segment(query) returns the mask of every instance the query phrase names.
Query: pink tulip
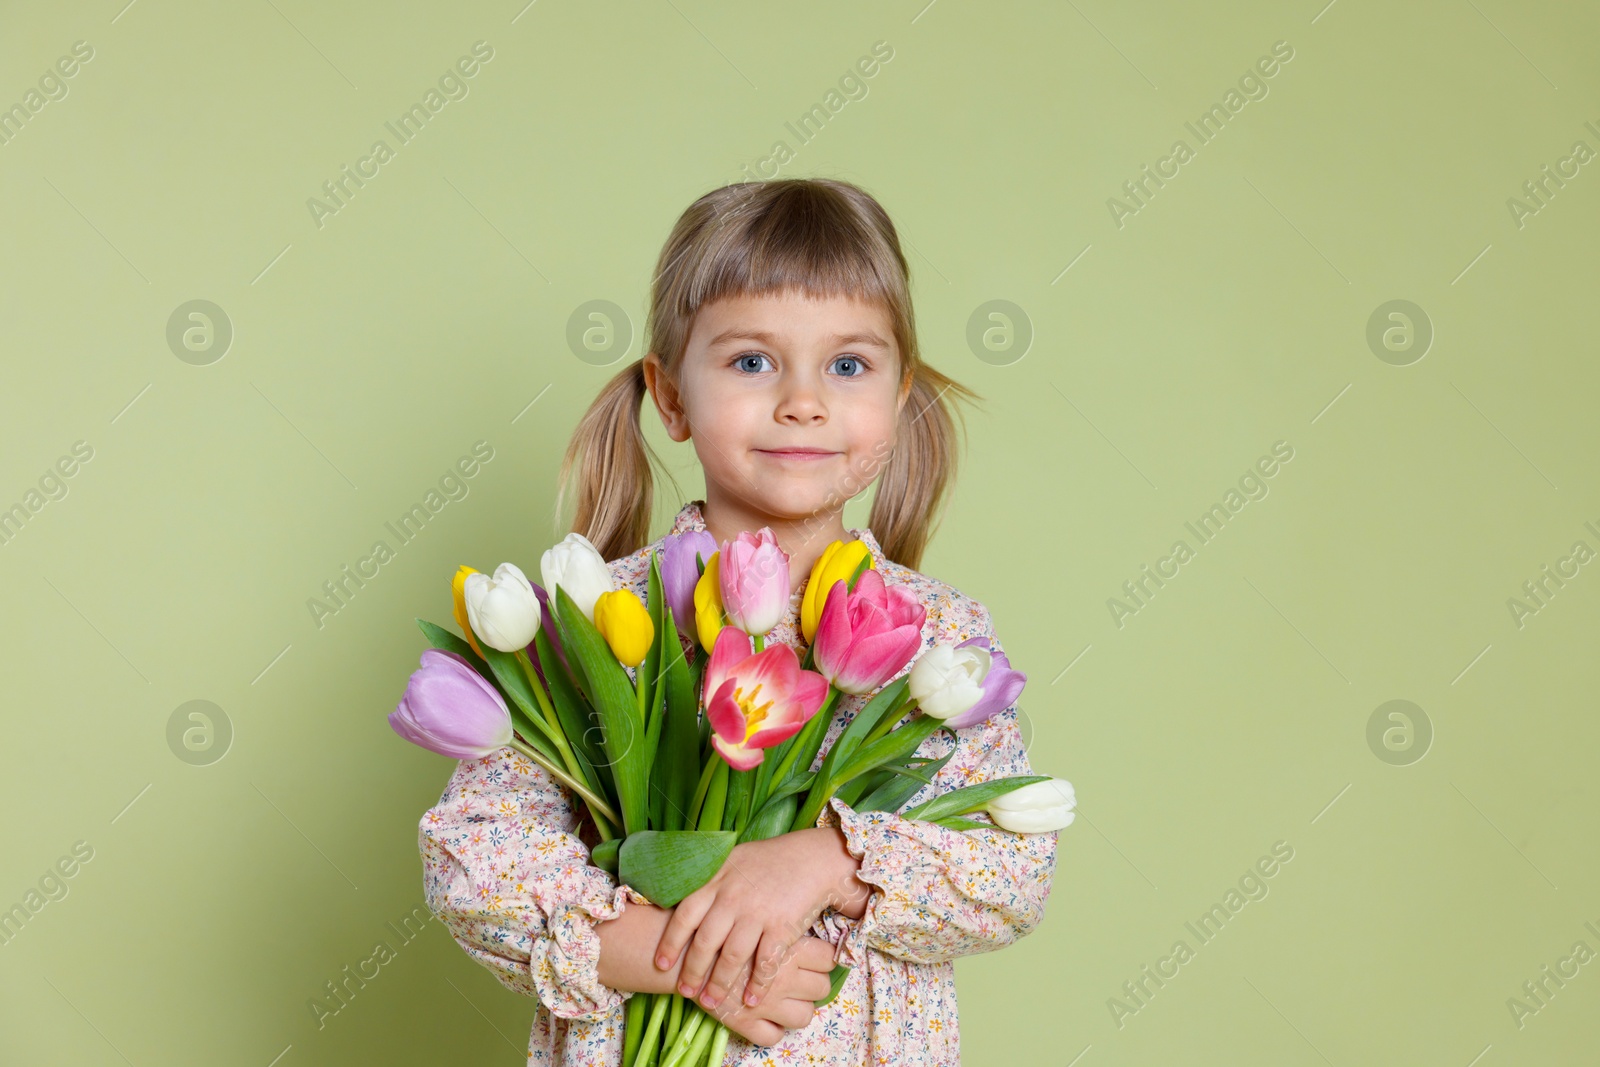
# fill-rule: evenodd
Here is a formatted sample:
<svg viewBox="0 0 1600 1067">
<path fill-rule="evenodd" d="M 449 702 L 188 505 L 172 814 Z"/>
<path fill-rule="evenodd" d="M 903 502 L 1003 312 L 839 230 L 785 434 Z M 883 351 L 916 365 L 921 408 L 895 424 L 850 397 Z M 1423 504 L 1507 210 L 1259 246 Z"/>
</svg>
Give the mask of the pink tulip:
<svg viewBox="0 0 1600 1067">
<path fill-rule="evenodd" d="M 436 753 L 457 759 L 482 758 L 511 743 L 513 729 L 508 709 L 501 695 L 460 654 L 431 648 L 421 653 L 421 668 L 412 673 L 398 707 L 387 717 L 391 727 L 403 738 Z"/>
<path fill-rule="evenodd" d="M 719 576 L 724 609 L 730 624 L 750 635 L 766 635 L 787 613 L 791 597 L 788 555 L 782 550 L 770 528 L 764 527 L 754 535 L 745 530 L 723 545 L 719 566 Z"/>
<path fill-rule="evenodd" d="M 837 580 L 829 593 L 819 621 L 813 652 L 817 670 L 843 693 L 865 694 L 881 686 L 910 661 L 919 649 L 926 611 L 916 594 L 902 586 L 887 586 L 876 569 L 863 570 L 854 589 L 846 593 L 844 579 Z"/>
<path fill-rule="evenodd" d="M 734 626 L 724 626 L 716 639 L 706 671 L 707 717 L 713 729 L 712 744 L 734 770 L 748 770 L 762 763 L 764 749 L 777 745 L 798 732 L 824 703 L 829 690 L 826 680 L 814 671 L 802 670 L 793 648 L 777 643 L 752 656 L 751 637 Z"/>
<path fill-rule="evenodd" d="M 958 643 L 956 648 L 972 645 L 979 646 L 990 652 L 991 660 L 990 667 L 982 682 L 982 695 L 974 706 L 968 710 L 942 720 L 944 726 L 953 729 L 970 727 L 986 721 L 994 715 L 1015 703 L 1026 683 L 1026 673 L 1012 669 L 1005 654 L 994 649 L 988 636 L 980 636 Z"/>
</svg>

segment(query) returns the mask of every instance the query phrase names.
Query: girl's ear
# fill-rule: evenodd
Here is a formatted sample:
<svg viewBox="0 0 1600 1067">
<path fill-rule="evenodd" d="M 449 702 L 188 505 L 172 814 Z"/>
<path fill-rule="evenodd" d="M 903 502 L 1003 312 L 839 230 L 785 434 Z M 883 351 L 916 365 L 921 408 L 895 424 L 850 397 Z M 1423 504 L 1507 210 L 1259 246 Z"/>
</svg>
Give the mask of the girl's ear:
<svg viewBox="0 0 1600 1067">
<path fill-rule="evenodd" d="M 897 399 L 897 417 L 907 401 L 914 383 L 915 374 L 913 366 L 907 365 L 903 372 Z"/>
<path fill-rule="evenodd" d="M 668 435 L 673 441 L 681 443 L 690 439 L 689 422 L 681 398 L 655 352 L 649 352 L 643 359 L 643 369 L 646 386 Z"/>
</svg>

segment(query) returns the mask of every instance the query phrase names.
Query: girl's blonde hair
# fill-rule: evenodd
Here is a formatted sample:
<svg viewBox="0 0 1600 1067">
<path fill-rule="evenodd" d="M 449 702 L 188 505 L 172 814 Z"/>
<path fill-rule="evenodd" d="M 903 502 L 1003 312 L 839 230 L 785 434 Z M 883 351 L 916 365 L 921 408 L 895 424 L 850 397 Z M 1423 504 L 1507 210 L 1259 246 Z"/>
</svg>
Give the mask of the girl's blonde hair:
<svg viewBox="0 0 1600 1067">
<path fill-rule="evenodd" d="M 941 515 L 946 492 L 956 470 L 955 426 L 947 392 L 971 401 L 982 397 L 920 360 L 906 264 L 893 223 L 876 199 L 855 185 L 840 180 L 811 178 L 735 183 L 702 195 L 679 218 L 660 253 L 646 326 L 646 352 L 655 351 L 670 382 L 680 385 L 682 360 L 697 310 L 722 297 L 799 291 L 813 298 L 847 296 L 879 303 L 888 310 L 904 373 L 911 374 L 912 385 L 897 426 L 897 444 L 883 465 L 868 524 L 887 558 L 915 570 Z M 605 385 L 576 428 L 560 469 L 557 515 L 577 473 L 577 505 L 571 529 L 587 537 L 608 561 L 630 554 L 648 543 L 653 500 L 652 464 L 667 473 L 641 431 L 641 411 L 647 392 L 642 358 L 629 364 Z"/>
</svg>

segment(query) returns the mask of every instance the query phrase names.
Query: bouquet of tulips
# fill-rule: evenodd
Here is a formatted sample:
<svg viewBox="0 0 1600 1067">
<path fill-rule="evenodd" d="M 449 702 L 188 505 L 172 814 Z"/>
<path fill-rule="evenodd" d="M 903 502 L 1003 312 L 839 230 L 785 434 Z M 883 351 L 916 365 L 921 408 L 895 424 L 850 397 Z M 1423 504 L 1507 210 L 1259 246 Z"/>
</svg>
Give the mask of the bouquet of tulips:
<svg viewBox="0 0 1600 1067">
<path fill-rule="evenodd" d="M 965 816 L 983 809 L 1001 829 L 1023 833 L 1055 831 L 1073 822 L 1075 797 L 1068 781 L 1039 775 L 1007 777 L 952 790 L 906 811 L 899 810 L 950 759 L 915 756 L 920 743 L 937 730 L 976 726 L 1015 701 L 1027 679 L 982 637 L 920 651 L 925 609 L 912 591 L 884 583 L 861 541 L 830 543 L 810 574 L 801 610 L 805 660 L 784 643 L 764 643 L 790 604 L 788 559 L 769 528 L 720 545 L 704 530 L 671 535 L 651 557 L 646 599 L 613 587 L 609 566 L 590 543 L 576 532 L 542 555 L 542 589 L 509 562 L 487 575 L 462 566 L 453 580 L 454 615 L 464 637 L 418 619 L 430 645 L 389 723 L 404 738 L 450 758 L 482 758 L 510 744 L 582 799 L 599 838 L 590 859 L 661 907 L 671 907 L 712 878 L 736 844 L 813 826 L 834 795 L 860 811 L 883 810 L 957 829 L 994 828 Z M 624 1040 L 624 1067 L 696 1067 L 720 1064 L 730 1031 L 693 1001 L 674 993 L 630 997 Z M 873 693 L 816 768 L 812 771 L 838 696 Z M 836 996 L 848 969 L 839 965 L 828 998 Z M 895 728 L 913 707 L 920 714 Z"/>
</svg>

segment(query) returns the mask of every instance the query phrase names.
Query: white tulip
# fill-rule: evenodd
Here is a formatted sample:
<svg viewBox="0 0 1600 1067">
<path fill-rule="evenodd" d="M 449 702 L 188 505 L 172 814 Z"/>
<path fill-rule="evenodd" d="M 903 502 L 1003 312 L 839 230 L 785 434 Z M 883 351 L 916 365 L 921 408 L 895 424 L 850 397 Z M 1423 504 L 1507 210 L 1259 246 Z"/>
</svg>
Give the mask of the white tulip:
<svg viewBox="0 0 1600 1067">
<path fill-rule="evenodd" d="M 464 581 L 462 592 L 471 629 L 482 642 L 500 651 L 515 652 L 532 642 L 541 622 L 541 606 L 536 594 L 523 572 L 513 564 L 506 562 L 497 567 L 492 577 L 480 572 L 469 574 Z"/>
<path fill-rule="evenodd" d="M 594 545 L 580 533 L 572 532 L 542 555 L 541 570 L 544 588 L 550 597 L 555 598 L 557 586 L 562 587 L 592 623 L 594 618 L 594 605 L 601 595 L 615 589 L 609 566 Z M 552 598 L 552 611 L 556 604 Z"/>
<path fill-rule="evenodd" d="M 936 719 L 946 719 L 971 709 L 983 696 L 983 683 L 991 667 L 991 655 L 987 649 L 975 644 L 959 648 L 952 644 L 939 644 L 928 650 L 918 658 L 909 674 L 908 690 L 921 712 Z"/>
<path fill-rule="evenodd" d="M 1075 792 L 1071 783 L 1064 779 L 1052 778 L 1046 781 L 1033 783 L 1008 792 L 990 801 L 985 809 L 997 825 L 1009 831 L 1021 833 L 1039 833 L 1057 830 L 1070 826 L 1075 819 Z"/>
</svg>

